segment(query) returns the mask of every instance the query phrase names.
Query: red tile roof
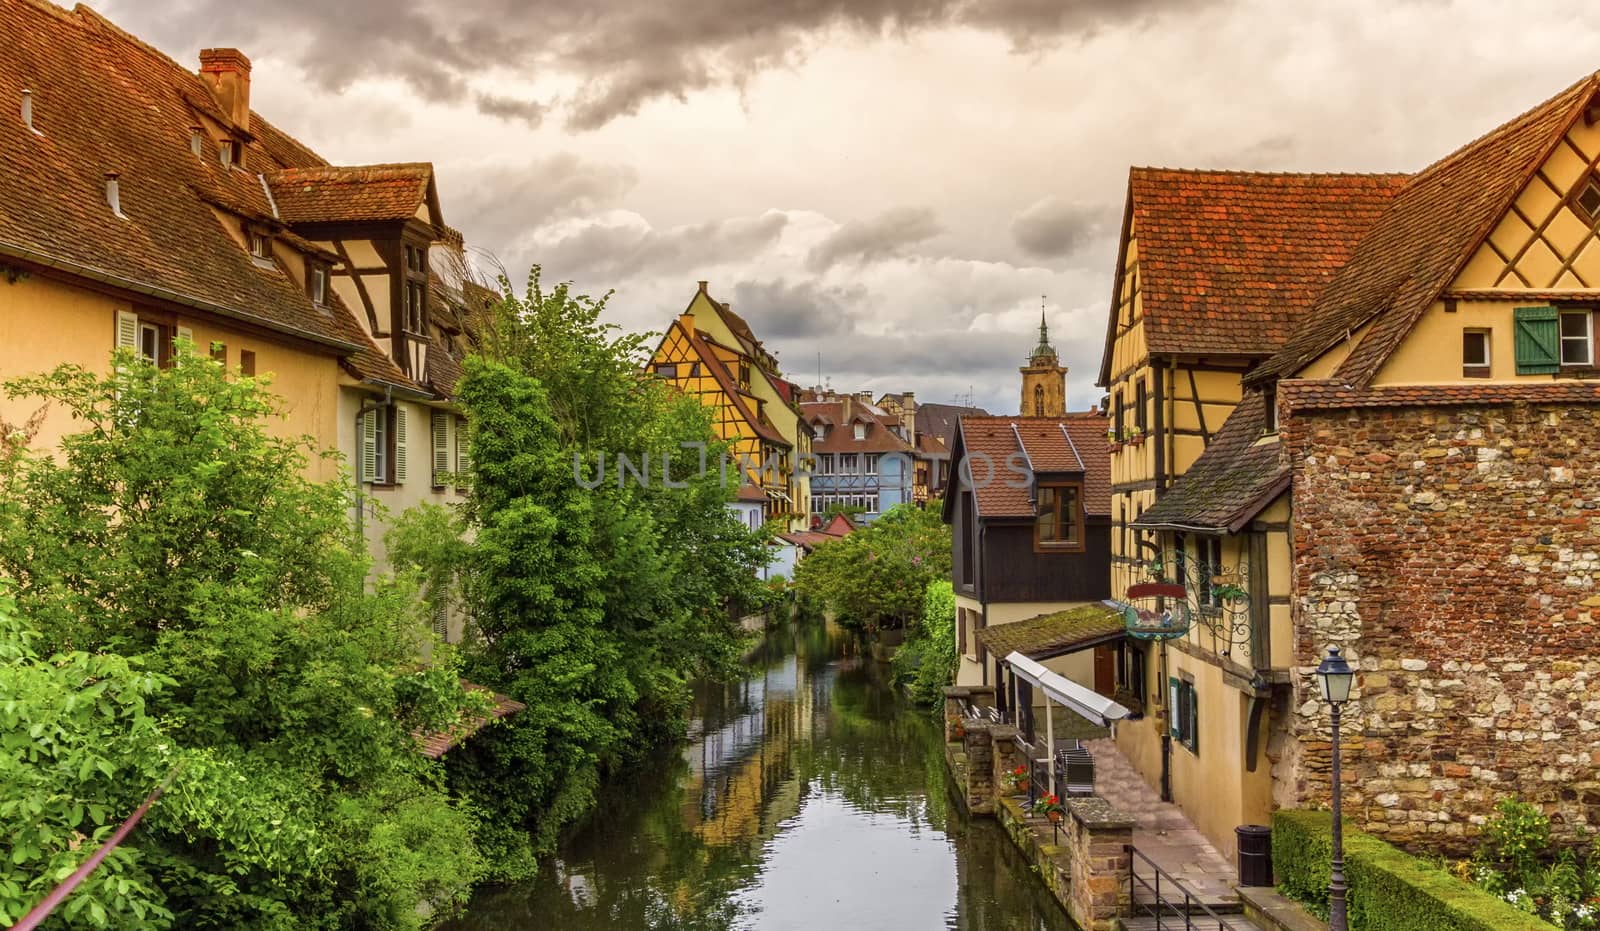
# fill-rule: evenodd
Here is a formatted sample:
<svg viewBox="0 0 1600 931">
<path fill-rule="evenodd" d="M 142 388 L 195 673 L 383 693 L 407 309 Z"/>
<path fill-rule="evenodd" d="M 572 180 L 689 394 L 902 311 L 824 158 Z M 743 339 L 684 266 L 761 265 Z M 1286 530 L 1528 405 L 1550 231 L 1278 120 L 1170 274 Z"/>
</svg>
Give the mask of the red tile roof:
<svg viewBox="0 0 1600 931">
<path fill-rule="evenodd" d="M 1311 380 L 1303 379 L 1289 379 L 1278 382 L 1278 396 L 1288 410 L 1324 410 L 1375 407 L 1486 405 L 1519 403 L 1552 404 L 1590 404 L 1600 402 L 1600 382 L 1576 380 L 1506 383 L 1502 382 L 1477 382 L 1430 385 L 1406 385 L 1363 388 L 1338 379 Z"/>
<path fill-rule="evenodd" d="M 69 12 L 39 0 L 0 0 L 0 35 L 11 37 L 0 60 L 0 99 L 18 102 L 24 89 L 33 91 L 35 134 L 15 114 L 0 122 L 0 256 L 314 342 L 341 356 L 360 375 L 405 387 L 418 388 L 377 348 L 334 294 L 330 308 L 316 307 L 288 269 L 258 265 L 242 244 L 245 219 L 286 234 L 261 176 L 286 170 L 329 171 L 318 156 L 253 113 L 243 169 L 222 166 L 216 142 L 205 138 L 199 158 L 190 149 L 191 126 L 231 122 L 202 78 L 82 5 Z M 106 203 L 105 174 L 118 172 L 122 219 Z M 293 235 L 283 235 L 283 243 L 300 249 L 309 245 Z"/>
<path fill-rule="evenodd" d="M 979 515 L 985 517 L 1031 517 L 1034 513 L 1028 482 L 1035 475 L 1082 473 L 1084 485 L 1084 507 L 1087 515 L 1110 516 L 1110 455 L 1106 439 L 1107 418 L 1095 411 L 1056 418 L 1009 416 L 963 417 L 959 420 L 955 469 L 961 468 L 960 460 L 974 459 L 981 463 L 970 466 L 976 483 L 982 485 L 974 492 Z M 1009 464 L 1013 455 L 1021 456 L 1027 465 L 1019 476 L 1011 473 Z M 993 466 L 993 474 L 986 480 L 982 456 Z"/>
<path fill-rule="evenodd" d="M 414 218 L 427 199 L 432 176 L 432 166 L 427 164 L 397 164 L 352 167 L 330 166 L 292 168 L 264 174 L 283 221 L 290 224 L 336 222 L 396 222 Z"/>
<path fill-rule="evenodd" d="M 913 452 L 912 445 L 892 431 L 900 422 L 898 418 L 883 412 L 875 406 L 862 404 L 859 400 L 851 400 L 846 414 L 846 402 L 840 399 L 821 401 L 807 401 L 800 404 L 800 418 L 808 424 L 815 422 L 827 425 L 826 433 L 822 438 L 813 440 L 812 449 L 813 453 L 855 452 L 866 453 Z M 854 435 L 854 425 L 858 421 L 866 426 L 865 436 L 858 441 Z"/>
<path fill-rule="evenodd" d="M 1137 242 L 1145 337 L 1151 353 L 1183 354 L 1266 355 L 1276 351 L 1405 181 L 1405 174 L 1325 174 L 1184 170 L 1135 167 L 1130 171 L 1127 209 L 1114 287 L 1102 383 L 1109 379 L 1109 345 L 1114 334 L 1131 219 Z"/>
<path fill-rule="evenodd" d="M 1195 463 L 1160 497 L 1154 506 L 1135 521 L 1136 526 L 1155 529 L 1205 530 L 1236 532 L 1288 487 L 1289 469 L 1281 454 L 1281 444 L 1275 441 L 1261 442 L 1267 424 L 1265 398 L 1260 391 L 1247 392 Z"/>
<path fill-rule="evenodd" d="M 462 685 L 465 689 L 486 693 L 492 696 L 494 705 L 487 714 L 468 717 L 453 727 L 443 731 L 416 735 L 423 755 L 431 759 L 439 759 L 447 751 L 465 741 L 491 722 L 525 710 L 526 705 L 500 693 L 496 693 L 484 687 L 462 680 Z"/>
<path fill-rule="evenodd" d="M 1591 74 L 1552 98 L 1472 142 L 1413 176 L 1320 295 L 1306 323 L 1279 353 L 1246 379 L 1250 382 L 1290 375 L 1369 320 L 1372 328 L 1335 372 L 1336 376 L 1357 385 L 1368 384 L 1422 314 L 1456 276 L 1570 126 L 1598 98 L 1600 76 Z"/>
</svg>

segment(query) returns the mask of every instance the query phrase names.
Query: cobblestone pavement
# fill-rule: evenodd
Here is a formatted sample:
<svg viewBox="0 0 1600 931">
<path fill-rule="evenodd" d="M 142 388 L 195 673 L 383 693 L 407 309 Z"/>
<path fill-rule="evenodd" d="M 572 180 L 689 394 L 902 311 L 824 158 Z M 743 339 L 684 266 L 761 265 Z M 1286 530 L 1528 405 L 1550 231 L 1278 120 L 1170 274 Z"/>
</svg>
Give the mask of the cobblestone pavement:
<svg viewBox="0 0 1600 931">
<path fill-rule="evenodd" d="M 1111 738 L 1085 741 L 1095 760 L 1095 793 L 1135 819 L 1134 846 L 1169 875 L 1175 877 L 1208 906 L 1236 909 L 1239 901 L 1234 886 L 1237 881 L 1237 871 L 1174 804 L 1160 801 L 1158 792 L 1149 786 Z M 1148 864 L 1135 861 L 1135 874 L 1153 885 L 1155 876 Z M 1153 897 L 1136 882 L 1135 889 L 1141 902 Z"/>
</svg>

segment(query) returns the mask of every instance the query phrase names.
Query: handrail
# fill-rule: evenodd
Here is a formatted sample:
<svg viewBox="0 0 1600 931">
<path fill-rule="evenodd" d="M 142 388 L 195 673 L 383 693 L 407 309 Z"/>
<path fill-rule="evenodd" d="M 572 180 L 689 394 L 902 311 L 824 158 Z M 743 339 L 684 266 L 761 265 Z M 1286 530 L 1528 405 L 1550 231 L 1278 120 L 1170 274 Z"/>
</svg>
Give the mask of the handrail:
<svg viewBox="0 0 1600 931">
<path fill-rule="evenodd" d="M 1158 931 L 1163 931 L 1165 925 L 1161 912 L 1147 903 L 1141 903 L 1137 900 L 1134 887 L 1135 881 L 1155 896 L 1155 906 L 1171 909 L 1181 920 L 1184 931 L 1203 930 L 1210 925 L 1197 925 L 1191 907 L 1197 905 L 1209 921 L 1214 921 L 1216 931 L 1247 931 L 1251 926 L 1236 925 L 1226 917 L 1216 913 L 1202 901 L 1195 897 L 1191 891 L 1147 856 L 1131 845 L 1124 845 L 1124 850 L 1130 855 L 1129 872 L 1129 909 L 1136 913 L 1142 908 L 1151 917 L 1156 919 Z M 1183 894 L 1183 909 L 1168 901 L 1161 895 L 1161 882 L 1163 877 Z M 1133 861 L 1135 857 L 1149 864 L 1156 874 L 1154 886 L 1137 874 Z M 1175 931 L 1181 926 L 1175 923 L 1170 927 Z"/>
</svg>

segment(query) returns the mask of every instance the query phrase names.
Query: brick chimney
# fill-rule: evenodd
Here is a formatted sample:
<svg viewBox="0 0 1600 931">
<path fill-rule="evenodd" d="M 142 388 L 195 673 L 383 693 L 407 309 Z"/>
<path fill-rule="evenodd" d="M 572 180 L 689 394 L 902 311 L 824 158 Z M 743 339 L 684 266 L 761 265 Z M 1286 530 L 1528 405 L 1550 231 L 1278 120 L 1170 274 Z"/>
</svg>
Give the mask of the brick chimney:
<svg viewBox="0 0 1600 931">
<path fill-rule="evenodd" d="M 209 85 L 223 112 L 228 115 L 234 126 L 248 132 L 250 128 L 250 82 L 251 62 L 239 49 L 227 48 L 203 49 L 200 54 L 201 65 L 200 76 Z"/>
</svg>

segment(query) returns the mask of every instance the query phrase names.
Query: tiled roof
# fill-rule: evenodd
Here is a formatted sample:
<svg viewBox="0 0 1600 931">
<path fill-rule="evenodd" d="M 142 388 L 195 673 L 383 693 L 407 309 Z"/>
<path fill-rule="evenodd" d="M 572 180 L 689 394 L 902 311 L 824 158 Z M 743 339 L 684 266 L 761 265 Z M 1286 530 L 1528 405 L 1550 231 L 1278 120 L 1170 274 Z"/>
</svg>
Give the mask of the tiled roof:
<svg viewBox="0 0 1600 931">
<path fill-rule="evenodd" d="M 935 437 L 942 440 L 946 449 L 953 447 L 956 428 L 960 418 L 964 416 L 989 416 L 989 411 L 976 407 L 937 403 L 919 403 L 914 416 L 914 428 L 917 435 Z"/>
<path fill-rule="evenodd" d="M 842 536 L 819 531 L 798 531 L 778 534 L 780 538 L 795 544 L 809 551 L 814 549 L 821 544 L 838 540 Z"/>
<path fill-rule="evenodd" d="M 1592 75 L 1414 175 L 1319 297 L 1308 320 L 1279 353 L 1246 379 L 1251 382 L 1278 376 L 1288 376 L 1370 320 L 1372 327 L 1334 374 L 1356 385 L 1367 385 L 1427 307 L 1447 287 L 1541 163 L 1600 90 L 1600 75 Z"/>
<path fill-rule="evenodd" d="M 399 164 L 351 167 L 331 166 L 286 169 L 264 174 L 283 222 L 292 224 L 333 222 L 396 222 L 413 218 L 427 198 L 433 168 L 427 164 Z"/>
<path fill-rule="evenodd" d="M 898 418 L 883 413 L 878 409 L 852 400 L 848 416 L 843 400 L 801 402 L 800 407 L 801 420 L 809 423 L 814 420 L 828 425 L 826 434 L 812 443 L 813 453 L 854 452 L 866 453 L 913 452 L 911 445 L 893 432 L 892 427 L 899 424 Z M 859 421 L 866 425 L 865 436 L 858 441 L 854 435 L 854 424 Z"/>
<path fill-rule="evenodd" d="M 1020 652 L 1031 658 L 1047 657 L 1121 638 L 1125 633 L 1124 620 L 1119 610 L 1100 604 L 1090 604 L 1010 623 L 991 626 L 977 632 L 976 637 L 990 653 L 1002 658 L 1013 652 Z"/>
<path fill-rule="evenodd" d="M 758 503 L 765 504 L 768 499 L 766 492 L 756 485 L 746 482 L 739 487 L 734 500 L 745 503 Z"/>
<path fill-rule="evenodd" d="M 975 482 L 982 486 L 974 489 L 978 514 L 983 517 L 1033 517 L 1034 511 L 1026 476 L 1012 476 L 1007 463 L 1014 454 L 1024 453 L 1035 474 L 1083 474 L 1085 513 L 1096 516 L 1110 516 L 1110 457 L 1105 434 L 1107 419 L 1095 411 L 1056 418 L 1009 416 L 961 417 L 957 431 L 962 460 L 986 456 L 994 472 L 986 478 L 983 464 L 971 466 Z"/>
<path fill-rule="evenodd" d="M 461 684 L 464 688 L 490 694 L 495 704 L 487 714 L 467 717 L 454 727 L 444 731 L 417 735 L 423 755 L 431 759 L 439 759 L 444 753 L 468 739 L 490 722 L 525 710 L 526 705 L 507 696 L 463 680 Z"/>
<path fill-rule="evenodd" d="M 1248 392 L 1195 463 L 1159 498 L 1155 505 L 1134 521 L 1136 526 L 1150 528 L 1210 530 L 1235 532 L 1286 488 L 1289 471 L 1280 454 L 1280 445 L 1275 439 L 1260 443 L 1266 424 L 1266 408 L 1262 392 Z"/>
<path fill-rule="evenodd" d="M 304 249 L 308 244 L 282 228 L 259 173 L 322 165 L 322 159 L 253 113 L 244 170 L 222 166 L 210 138 L 199 158 L 190 151 L 190 128 L 206 119 L 229 123 L 203 79 L 82 5 L 69 12 L 37 0 L 0 0 L 0 34 L 15 37 L 0 60 L 0 99 L 19 101 L 24 88 L 33 91 L 35 135 L 14 116 L 0 124 L 0 255 L 327 345 L 359 376 L 409 388 L 418 388 L 368 337 L 335 294 L 328 308 L 314 306 L 295 277 L 279 266 L 260 267 L 218 216 L 216 209 L 275 228 L 287 245 Z M 123 220 L 106 205 L 105 173 L 118 172 Z"/>
<path fill-rule="evenodd" d="M 1505 383 L 1500 381 L 1429 385 L 1409 385 L 1360 388 L 1338 379 L 1315 380 L 1289 379 L 1279 382 L 1277 391 L 1282 403 L 1290 410 L 1428 406 L 1487 405 L 1519 403 L 1546 404 L 1590 404 L 1600 402 L 1600 383 L 1580 380 Z"/>
<path fill-rule="evenodd" d="M 1324 174 L 1181 170 L 1135 167 L 1129 173 L 1128 215 L 1134 223 L 1146 341 L 1150 352 L 1267 355 L 1280 348 L 1330 278 L 1342 266 L 1407 177 L 1399 174 Z M 1113 293 L 1111 323 L 1114 328 L 1119 294 Z M 1126 256 L 1119 256 L 1117 290 Z"/>
</svg>

